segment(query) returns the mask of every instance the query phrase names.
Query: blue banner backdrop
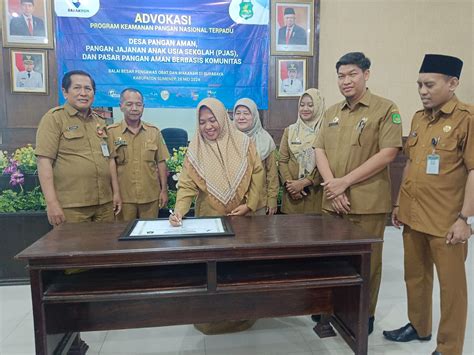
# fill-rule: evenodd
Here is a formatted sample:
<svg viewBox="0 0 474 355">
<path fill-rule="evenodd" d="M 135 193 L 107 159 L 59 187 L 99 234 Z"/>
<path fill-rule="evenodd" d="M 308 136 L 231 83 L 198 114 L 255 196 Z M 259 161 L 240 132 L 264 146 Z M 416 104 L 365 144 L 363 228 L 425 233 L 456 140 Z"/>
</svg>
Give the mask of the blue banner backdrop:
<svg viewBox="0 0 474 355">
<path fill-rule="evenodd" d="M 93 76 L 97 85 L 95 106 L 118 106 L 120 92 L 126 87 L 135 87 L 143 92 L 147 107 L 177 107 L 186 108 L 195 107 L 198 101 L 207 97 L 217 97 L 229 108 L 241 97 L 251 97 L 262 110 L 268 108 L 269 16 L 268 0 L 226 0 L 217 2 L 212 0 L 121 0 L 55 0 L 56 20 L 56 47 L 59 80 L 68 71 L 78 69 L 85 70 Z"/>
</svg>

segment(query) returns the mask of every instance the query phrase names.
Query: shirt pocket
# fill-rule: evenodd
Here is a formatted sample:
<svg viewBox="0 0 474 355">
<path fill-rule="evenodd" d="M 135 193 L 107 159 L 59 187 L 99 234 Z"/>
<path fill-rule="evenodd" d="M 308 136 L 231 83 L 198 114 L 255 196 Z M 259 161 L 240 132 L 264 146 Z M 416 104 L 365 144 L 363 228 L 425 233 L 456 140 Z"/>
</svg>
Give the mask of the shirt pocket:
<svg viewBox="0 0 474 355">
<path fill-rule="evenodd" d="M 359 147 L 370 147 L 374 145 L 374 142 L 378 144 L 378 140 L 377 127 L 371 123 L 365 125 L 362 129 L 354 128 L 351 137 L 351 145 Z"/>
<path fill-rule="evenodd" d="M 458 148 L 459 145 L 457 140 L 453 139 L 449 139 L 444 141 L 437 145 L 435 151 L 440 157 L 440 164 L 445 166 L 445 163 L 456 163 L 459 159 L 460 151 Z"/>
<path fill-rule="evenodd" d="M 71 140 L 84 137 L 84 133 L 80 130 L 66 130 L 68 131 L 64 131 L 63 134 L 66 139 Z"/>
<path fill-rule="evenodd" d="M 152 162 L 155 163 L 155 158 L 158 148 L 156 144 L 148 143 L 145 146 L 144 156 L 144 160 L 148 162 Z"/>
<path fill-rule="evenodd" d="M 84 143 L 84 138 L 85 136 L 83 131 L 81 130 L 67 130 L 63 132 L 64 141 L 63 139 L 63 147 L 64 151 L 69 152 L 84 152 L 85 150 L 86 145 Z"/>
<path fill-rule="evenodd" d="M 115 147 L 115 156 L 116 154 L 115 160 L 117 165 L 123 165 L 127 163 L 127 146 L 125 145 L 120 145 Z"/>
</svg>

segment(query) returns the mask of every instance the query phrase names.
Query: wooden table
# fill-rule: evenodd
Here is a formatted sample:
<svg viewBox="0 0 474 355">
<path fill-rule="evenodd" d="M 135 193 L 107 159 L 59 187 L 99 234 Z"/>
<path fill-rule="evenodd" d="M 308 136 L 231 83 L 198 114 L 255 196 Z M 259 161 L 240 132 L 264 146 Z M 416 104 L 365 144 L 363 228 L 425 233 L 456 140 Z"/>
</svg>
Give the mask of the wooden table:
<svg viewBox="0 0 474 355">
<path fill-rule="evenodd" d="M 235 233 L 234 237 L 218 237 L 136 241 L 117 241 L 127 224 L 94 223 L 66 224 L 53 230 L 19 254 L 17 258 L 27 260 L 30 274 L 35 334 L 36 354 L 85 354 L 88 347 L 80 338 L 79 332 L 199 323 L 227 320 L 321 314 L 336 328 L 356 354 L 367 354 L 370 253 L 372 243 L 381 241 L 365 234 L 362 230 L 339 218 L 303 215 L 276 215 L 278 216 L 233 217 L 229 219 Z M 331 334 L 331 325 L 324 320 L 314 328 L 317 334 L 324 337 Z M 72 268 L 89 269 L 84 272 L 66 276 L 64 270 Z"/>
</svg>

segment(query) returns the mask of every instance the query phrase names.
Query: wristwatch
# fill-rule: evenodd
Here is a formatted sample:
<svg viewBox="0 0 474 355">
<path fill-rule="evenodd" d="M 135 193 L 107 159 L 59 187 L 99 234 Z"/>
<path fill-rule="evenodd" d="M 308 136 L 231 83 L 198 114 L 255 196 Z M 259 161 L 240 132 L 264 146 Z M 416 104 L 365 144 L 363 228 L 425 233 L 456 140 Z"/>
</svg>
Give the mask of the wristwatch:
<svg viewBox="0 0 474 355">
<path fill-rule="evenodd" d="M 459 212 L 457 218 L 463 220 L 466 224 L 470 224 L 468 222 L 468 217 L 464 216 L 461 212 Z"/>
</svg>

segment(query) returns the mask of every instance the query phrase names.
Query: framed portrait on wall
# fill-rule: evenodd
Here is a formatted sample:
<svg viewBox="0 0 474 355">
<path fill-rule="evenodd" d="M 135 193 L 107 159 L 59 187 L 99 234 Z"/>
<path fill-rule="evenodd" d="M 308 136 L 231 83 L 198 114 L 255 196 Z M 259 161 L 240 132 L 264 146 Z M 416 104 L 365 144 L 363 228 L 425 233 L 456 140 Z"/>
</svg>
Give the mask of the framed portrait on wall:
<svg viewBox="0 0 474 355">
<path fill-rule="evenodd" d="M 314 4 L 313 0 L 277 0 L 272 2 L 271 27 L 271 55 L 294 55 L 313 56 L 314 30 Z"/>
<path fill-rule="evenodd" d="M 4 0 L 0 3 L 2 4 L 3 44 L 6 47 L 39 48 L 53 48 L 53 41 L 51 0 Z"/>
<path fill-rule="evenodd" d="M 38 50 L 33 50 L 29 51 L 23 50 L 10 50 L 11 66 L 11 89 L 12 93 L 31 93 L 48 94 L 48 71 L 47 55 L 46 51 Z"/>
<path fill-rule="evenodd" d="M 307 66 L 305 58 L 283 59 L 279 58 L 276 66 L 277 70 L 276 77 L 277 79 L 276 98 L 300 97 L 307 88 Z"/>
</svg>

